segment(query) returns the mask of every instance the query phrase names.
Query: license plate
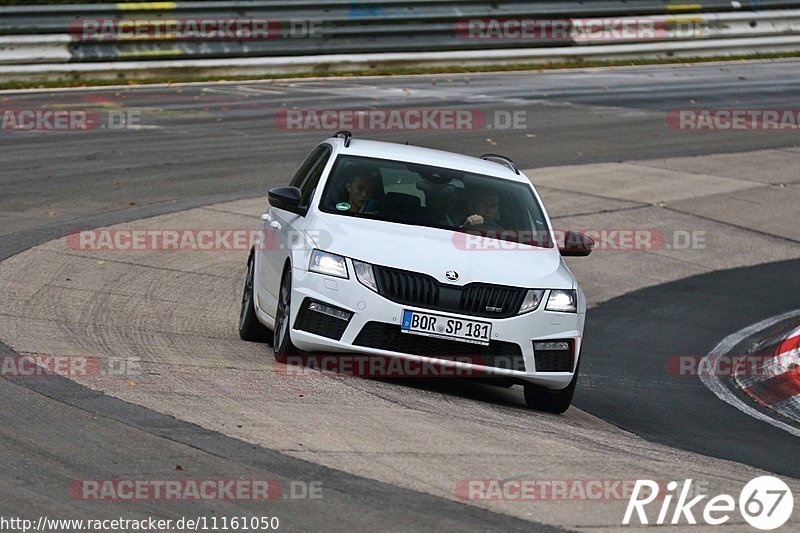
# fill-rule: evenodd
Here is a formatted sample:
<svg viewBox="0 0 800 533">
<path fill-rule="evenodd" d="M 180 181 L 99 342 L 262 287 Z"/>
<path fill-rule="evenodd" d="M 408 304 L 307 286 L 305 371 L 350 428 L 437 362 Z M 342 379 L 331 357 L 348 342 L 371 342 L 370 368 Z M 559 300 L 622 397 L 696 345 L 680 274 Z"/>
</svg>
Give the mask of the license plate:
<svg viewBox="0 0 800 533">
<path fill-rule="evenodd" d="M 491 323 L 459 319 L 438 315 L 408 310 L 404 310 L 401 331 L 405 333 L 458 341 L 475 344 L 488 345 L 491 334 Z"/>
</svg>

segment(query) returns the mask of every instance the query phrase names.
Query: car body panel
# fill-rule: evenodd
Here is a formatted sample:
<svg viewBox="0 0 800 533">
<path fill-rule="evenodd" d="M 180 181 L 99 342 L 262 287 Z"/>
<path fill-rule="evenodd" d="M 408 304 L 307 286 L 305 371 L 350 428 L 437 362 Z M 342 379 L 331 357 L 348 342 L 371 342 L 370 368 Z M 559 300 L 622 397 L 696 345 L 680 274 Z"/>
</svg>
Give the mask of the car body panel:
<svg viewBox="0 0 800 533">
<path fill-rule="evenodd" d="M 283 273 L 289 264 L 292 277 L 291 340 L 298 349 L 316 352 L 378 354 L 459 367 L 466 365 L 434 358 L 354 345 L 353 341 L 366 323 L 372 321 L 399 326 L 404 309 L 473 320 L 477 317 L 393 302 L 362 284 L 355 276 L 353 260 L 429 275 L 444 285 L 463 286 L 474 282 L 530 289 L 546 289 L 544 299 L 534 311 L 506 318 L 478 318 L 492 324 L 492 340 L 518 343 L 525 366 L 524 371 L 481 366 L 487 374 L 510 377 L 556 390 L 569 386 L 578 364 L 586 312 L 586 298 L 556 247 L 544 248 L 475 236 L 478 249 L 462 247 L 464 234 L 449 230 L 321 212 L 318 207 L 327 180 L 338 155 L 344 154 L 424 164 L 526 183 L 541 206 L 548 228 L 552 228 L 548 215 L 535 188 L 526 176 L 498 163 L 442 151 L 396 144 L 353 139 L 347 148 L 339 137 L 324 140 L 333 151 L 303 216 L 270 206 L 262 219 L 262 231 L 274 233 L 256 254 L 256 315 L 267 327 L 274 327 L 278 293 Z M 354 313 L 342 336 L 337 340 L 293 328 L 306 297 Z M 536 372 L 533 340 L 572 339 L 574 343 L 573 372 Z M 309 261 L 314 248 L 346 257 L 348 279 L 308 271 Z M 547 298 L 553 289 L 576 289 L 578 298 L 578 313 L 551 312 L 546 309 Z M 445 277 L 446 271 L 457 271 L 458 279 L 454 281 Z"/>
<path fill-rule="evenodd" d="M 564 265 L 557 248 L 543 248 L 507 242 L 440 229 L 321 213 L 317 213 L 309 223 L 320 235 L 324 235 L 330 243 L 325 247 L 327 251 L 373 264 L 429 274 L 440 282 L 460 286 L 473 282 L 481 282 L 528 288 L 573 288 L 573 278 Z M 444 275 L 449 269 L 459 273 L 459 279 L 451 283 Z M 477 241 L 466 250 L 463 242 L 467 238 Z"/>
</svg>

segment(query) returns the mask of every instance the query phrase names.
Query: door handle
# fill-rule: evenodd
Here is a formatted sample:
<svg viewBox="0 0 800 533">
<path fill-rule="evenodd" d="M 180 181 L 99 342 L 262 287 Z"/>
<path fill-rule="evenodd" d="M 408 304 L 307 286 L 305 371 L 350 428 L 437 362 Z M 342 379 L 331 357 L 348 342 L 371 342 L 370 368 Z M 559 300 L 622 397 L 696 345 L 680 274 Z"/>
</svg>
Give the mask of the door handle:
<svg viewBox="0 0 800 533">
<path fill-rule="evenodd" d="M 261 215 L 261 220 L 266 221 L 271 221 L 272 219 L 270 214 L 269 213 L 265 213 Z"/>
<path fill-rule="evenodd" d="M 281 229 L 281 224 L 277 221 L 271 221 L 270 224 L 271 228 L 276 231 Z"/>
</svg>

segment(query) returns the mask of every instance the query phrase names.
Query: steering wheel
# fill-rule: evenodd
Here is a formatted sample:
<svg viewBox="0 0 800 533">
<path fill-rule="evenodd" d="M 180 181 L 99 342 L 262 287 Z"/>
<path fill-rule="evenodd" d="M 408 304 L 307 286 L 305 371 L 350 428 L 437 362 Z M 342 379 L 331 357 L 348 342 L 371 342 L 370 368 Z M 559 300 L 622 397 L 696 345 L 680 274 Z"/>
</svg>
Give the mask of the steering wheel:
<svg viewBox="0 0 800 533">
<path fill-rule="evenodd" d="M 494 231 L 501 230 L 505 230 L 505 228 L 501 225 L 496 222 L 489 220 L 490 221 L 485 221 L 481 224 L 471 225 L 464 223 L 460 228 L 468 231 L 471 230 L 477 230 L 482 231 L 490 230 Z"/>
</svg>

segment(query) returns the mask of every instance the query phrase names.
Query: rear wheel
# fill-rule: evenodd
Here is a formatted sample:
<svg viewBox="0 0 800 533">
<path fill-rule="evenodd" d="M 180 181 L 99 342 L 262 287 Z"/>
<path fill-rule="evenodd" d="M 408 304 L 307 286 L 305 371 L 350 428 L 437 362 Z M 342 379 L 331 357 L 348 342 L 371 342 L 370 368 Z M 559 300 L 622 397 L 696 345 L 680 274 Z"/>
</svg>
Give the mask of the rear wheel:
<svg viewBox="0 0 800 533">
<path fill-rule="evenodd" d="M 274 351 L 275 359 L 279 362 L 286 362 L 287 356 L 296 354 L 300 351 L 292 344 L 290 333 L 291 299 L 291 269 L 287 267 L 284 273 L 280 288 L 276 316 L 276 320 L 274 334 Z"/>
<path fill-rule="evenodd" d="M 526 404 L 529 408 L 541 411 L 559 414 L 563 413 L 570 407 L 576 387 L 578 378 L 578 370 L 577 367 L 572 379 L 566 388 L 559 390 L 550 390 L 544 387 L 528 383 L 524 384 L 524 393 Z"/>
<path fill-rule="evenodd" d="M 254 301 L 254 280 L 255 260 L 253 251 L 251 251 L 248 261 L 248 269 L 243 291 L 238 328 L 240 337 L 244 340 L 254 342 L 265 342 L 271 345 L 273 338 L 273 332 L 260 323 L 256 315 Z"/>
</svg>

